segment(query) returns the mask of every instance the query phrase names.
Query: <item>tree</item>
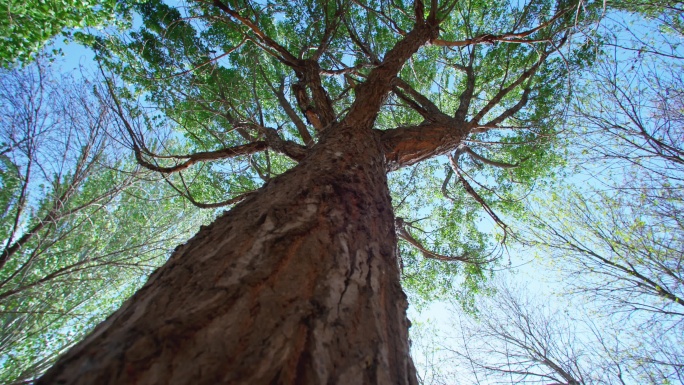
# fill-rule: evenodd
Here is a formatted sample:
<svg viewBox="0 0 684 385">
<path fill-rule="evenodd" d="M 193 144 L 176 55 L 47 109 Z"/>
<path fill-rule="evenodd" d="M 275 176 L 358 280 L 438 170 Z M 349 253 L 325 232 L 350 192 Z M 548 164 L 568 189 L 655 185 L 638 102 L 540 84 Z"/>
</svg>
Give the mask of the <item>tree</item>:
<svg viewBox="0 0 684 385">
<path fill-rule="evenodd" d="M 139 164 L 165 175 L 169 183 L 198 207 L 212 207 L 240 202 L 178 249 L 130 300 L 59 360 L 37 383 L 416 383 L 415 372 L 408 353 L 406 298 L 400 286 L 400 261 L 397 254 L 397 233 L 414 246 L 419 243 L 406 226 L 413 218 L 395 219 L 386 174 L 450 152 L 469 142 L 470 165 L 453 155 L 452 166 L 463 188 L 438 231 L 456 235 L 441 251 L 421 250 L 428 257 L 477 266 L 487 261 L 484 251 L 457 230 L 460 198 L 471 197 L 480 205 L 490 206 L 466 178 L 478 167 L 499 165 L 483 175 L 498 183 L 504 197 L 542 173 L 540 165 L 554 162 L 554 152 L 537 139 L 554 134 L 554 101 L 564 100 L 564 74 L 584 64 L 583 51 L 576 46 L 559 55 L 581 15 L 577 3 L 537 1 L 518 6 L 488 2 L 308 2 L 199 2 L 180 10 L 155 1 L 138 7 L 144 26 L 124 37 L 93 37 L 102 65 L 132 87 L 119 87 L 108 81 L 115 108 Z"/>
<path fill-rule="evenodd" d="M 141 285 L 141 278 L 162 262 L 168 250 L 184 239 L 199 218 L 197 214 L 184 213 L 178 197 L 172 198 L 172 191 L 135 164 L 114 139 L 105 134 L 116 122 L 105 100 L 94 93 L 93 84 L 77 80 L 71 75 L 56 76 L 51 68 L 40 62 L 21 69 L 0 71 L 0 228 L 0 383 L 18 383 L 34 379 L 53 363 L 56 357 L 98 323 Z M 140 187 L 142 178 L 147 179 L 145 188 Z"/>
<path fill-rule="evenodd" d="M 451 350 L 457 360 L 465 360 L 464 367 L 472 368 L 479 383 L 483 379 L 506 381 L 513 383 L 553 383 L 573 385 L 599 383 L 591 378 L 594 367 L 599 366 L 597 362 L 593 362 L 595 366 L 589 365 L 589 359 L 600 357 L 599 355 L 590 358 L 568 319 L 560 312 L 551 308 L 539 299 L 534 298 L 517 288 L 502 283 L 497 286 L 497 293 L 491 300 L 481 303 L 482 318 L 478 320 L 461 319 L 458 327 L 462 333 L 463 343 L 469 347 L 462 352 Z M 601 370 L 607 375 L 610 371 Z"/>
</svg>

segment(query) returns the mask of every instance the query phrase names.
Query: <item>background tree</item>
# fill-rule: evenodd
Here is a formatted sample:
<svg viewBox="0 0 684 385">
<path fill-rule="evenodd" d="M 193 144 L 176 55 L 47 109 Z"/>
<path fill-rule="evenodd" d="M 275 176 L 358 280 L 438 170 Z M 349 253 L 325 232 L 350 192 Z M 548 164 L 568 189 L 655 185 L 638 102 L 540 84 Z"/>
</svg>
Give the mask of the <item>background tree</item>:
<svg viewBox="0 0 684 385">
<path fill-rule="evenodd" d="M 104 68 L 132 86 L 118 87 L 110 80 L 109 91 L 129 144 L 140 165 L 163 174 L 171 186 L 197 206 L 209 208 L 241 202 L 177 251 L 132 299 L 61 360 L 41 381 L 121 382 L 190 381 L 197 383 L 231 382 L 313 382 L 415 383 L 415 375 L 408 355 L 406 303 L 398 282 L 402 263 L 397 257 L 397 235 L 428 258 L 449 262 L 443 275 L 448 277 L 451 267 L 466 263 L 476 275 L 491 258 L 488 239 L 470 221 L 479 217 L 474 208 L 483 208 L 504 228 L 493 209 L 521 209 L 509 196 L 526 188 L 558 158 L 543 139 L 554 135 L 554 121 L 549 117 L 564 97 L 565 74 L 584 64 L 588 56 L 578 47 L 565 48 L 573 28 L 584 15 L 576 3 L 538 1 L 517 6 L 487 2 L 376 3 L 372 2 L 216 2 L 176 8 L 155 1 L 139 6 L 143 26 L 125 37 L 92 38 Z M 385 174 L 452 152 L 449 171 L 433 166 L 443 178 L 425 179 L 434 191 L 444 190 L 453 202 L 439 209 L 435 223 L 421 229 L 413 217 L 394 217 Z M 403 196 L 406 207 L 420 203 L 419 198 Z M 420 230 L 432 232 L 433 238 L 419 236 Z M 481 181 L 472 176 L 480 169 Z"/>
<path fill-rule="evenodd" d="M 637 211 L 635 202 L 625 201 L 601 193 L 592 197 L 585 193 L 560 194 L 551 200 L 559 210 L 552 213 L 546 212 L 541 217 L 538 211 L 535 218 L 541 227 L 540 231 L 534 233 L 538 240 L 535 244 L 549 248 L 556 259 L 556 267 L 566 273 L 569 293 L 586 293 L 593 302 L 616 313 L 623 313 L 626 318 L 638 313 L 647 313 L 658 319 L 666 318 L 681 324 L 684 314 L 682 286 L 683 279 L 681 246 L 682 238 L 681 229 L 678 225 L 678 215 L 669 211 L 671 207 L 659 207 L 657 212 L 650 211 L 653 207 L 644 206 L 644 210 Z M 679 202 L 665 202 L 664 206 Z"/>
<path fill-rule="evenodd" d="M 437 334 L 442 349 L 438 355 L 444 370 L 452 372 L 443 377 L 444 383 L 483 384 L 513 383 L 522 384 L 650 384 L 677 383 L 682 378 L 660 362 L 653 360 L 648 362 L 635 360 L 633 353 L 649 354 L 637 340 L 626 338 L 617 325 L 605 322 L 584 311 L 579 301 L 564 302 L 560 297 L 550 301 L 548 297 L 537 295 L 517 284 L 498 279 L 494 296 L 478 298 L 481 313 L 477 316 L 461 314 L 455 307 L 451 323 L 453 330 L 448 336 Z M 674 345 L 663 351 L 676 355 L 682 350 Z M 664 357 L 660 351 L 656 357 Z M 667 374 L 661 377 L 654 373 Z"/>
<path fill-rule="evenodd" d="M 141 279 L 162 262 L 170 249 L 185 238 L 196 225 L 199 215 L 187 213 L 168 189 L 140 169 L 114 138 L 107 134 L 116 124 L 113 114 L 92 83 L 66 75 L 55 75 L 50 67 L 38 63 L 21 70 L 2 71 L 0 78 L 0 241 L 0 383 L 29 382 L 51 365 L 58 355 L 82 336 L 141 285 Z"/>
</svg>

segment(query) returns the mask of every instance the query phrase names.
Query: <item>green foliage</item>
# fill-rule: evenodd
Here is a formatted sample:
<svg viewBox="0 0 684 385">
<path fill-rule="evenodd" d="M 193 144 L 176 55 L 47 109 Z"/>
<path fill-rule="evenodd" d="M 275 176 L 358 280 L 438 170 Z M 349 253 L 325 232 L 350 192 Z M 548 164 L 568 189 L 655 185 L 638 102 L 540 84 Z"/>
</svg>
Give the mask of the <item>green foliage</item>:
<svg viewBox="0 0 684 385">
<path fill-rule="evenodd" d="M 684 11 L 684 3 L 680 0 L 652 0 L 648 1 L 638 0 L 628 0 L 626 1 L 612 1 L 608 2 L 609 6 L 614 9 L 626 11 L 641 15 L 658 21 L 662 30 L 669 32 L 674 32 L 680 34 L 684 33 L 684 19 L 682 15 Z"/>
<path fill-rule="evenodd" d="M 0 155 L 0 239 L 7 239 L 11 230 L 11 219 L 13 208 L 16 205 L 15 198 L 18 194 L 20 186 L 20 175 L 17 167 L 6 154 Z M 0 146 L 5 149 L 5 143 L 1 143 Z"/>
<path fill-rule="evenodd" d="M 68 38 L 72 36 L 72 31 L 92 27 L 96 27 L 115 22 L 117 18 L 125 15 L 126 2 L 114 0 L 99 1 L 89 0 L 30 0 L 26 1 L 12 0 L 6 0 L 0 7 L 0 67 L 8 67 L 20 63 L 26 63 L 34 59 L 44 46 L 48 42 L 60 34 Z M 124 25 L 120 20 L 119 24 Z"/>
<path fill-rule="evenodd" d="M 170 248 L 183 239 L 183 235 L 192 229 L 193 222 L 186 222 L 187 217 L 182 217 L 176 205 L 165 199 L 163 189 L 146 187 L 136 198 L 128 192 L 106 206 L 81 211 L 78 215 L 59 221 L 29 242 L 2 270 L 0 277 L 3 282 L 0 303 L 0 321 L 2 325 L 2 365 L 0 381 L 9 382 L 37 374 L 53 361 L 59 353 L 81 338 L 139 288 L 147 274 L 164 262 Z M 91 183 L 85 182 L 84 189 L 92 188 Z M 158 206 L 158 210 L 151 211 L 151 206 Z M 158 201 L 155 205 L 150 205 L 150 200 Z M 31 262 L 30 269 L 24 266 Z"/>
</svg>

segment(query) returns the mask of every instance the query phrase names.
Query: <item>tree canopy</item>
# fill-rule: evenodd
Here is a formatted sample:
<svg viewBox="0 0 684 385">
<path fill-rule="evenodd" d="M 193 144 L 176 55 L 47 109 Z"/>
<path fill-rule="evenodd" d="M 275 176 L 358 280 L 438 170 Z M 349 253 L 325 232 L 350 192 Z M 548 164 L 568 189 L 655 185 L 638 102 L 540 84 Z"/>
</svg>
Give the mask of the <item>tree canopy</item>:
<svg viewBox="0 0 684 385">
<path fill-rule="evenodd" d="M 588 64 L 592 51 L 590 41 L 572 41 L 572 35 L 593 12 L 572 2 L 534 1 L 519 5 L 471 1 L 423 4 L 419 2 L 198 2 L 176 7 L 159 2 L 147 2 L 136 7 L 142 18 L 141 26 L 125 34 L 92 37 L 92 43 L 108 76 L 112 77 L 111 91 L 117 101 L 117 112 L 127 128 L 122 132 L 140 165 L 163 174 L 176 191 L 198 207 L 210 208 L 231 205 L 301 160 L 327 129 L 361 106 L 376 110 L 374 129 L 381 132 L 394 187 L 397 216 L 401 218 L 406 280 L 424 295 L 433 296 L 451 285 L 453 273 L 464 270 L 464 263 L 446 265 L 431 260 L 471 261 L 465 268 L 467 279 L 476 288 L 485 261 L 494 260 L 497 241 L 477 223 L 484 212 L 505 229 L 496 212 L 521 212 L 518 198 L 528 192 L 534 181 L 561 163 L 552 141 L 568 92 L 568 75 Z M 359 99 L 380 75 L 389 94 L 380 104 L 367 106 Z M 400 52 L 406 44 L 419 44 L 423 47 L 414 54 Z M 446 154 L 460 146 L 451 160 L 434 157 Z M 412 42 L 419 33 L 429 33 L 422 43 Z M 385 66 L 398 73 L 389 79 L 383 73 Z"/>
</svg>

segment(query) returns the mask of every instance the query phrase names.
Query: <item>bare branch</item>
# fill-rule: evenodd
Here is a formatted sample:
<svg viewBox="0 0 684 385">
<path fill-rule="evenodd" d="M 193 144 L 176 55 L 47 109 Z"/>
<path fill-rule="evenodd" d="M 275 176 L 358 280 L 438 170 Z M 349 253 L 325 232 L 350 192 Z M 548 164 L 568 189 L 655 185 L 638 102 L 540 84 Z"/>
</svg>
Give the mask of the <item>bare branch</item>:
<svg viewBox="0 0 684 385">
<path fill-rule="evenodd" d="M 214 151 L 199 152 L 187 155 L 174 155 L 173 158 L 187 158 L 187 160 L 176 165 L 166 167 L 157 165 L 149 162 L 144 159 L 140 150 L 134 149 L 137 162 L 142 166 L 150 170 L 163 173 L 172 173 L 184 170 L 193 165 L 200 162 L 205 162 L 233 158 L 239 156 L 248 155 L 265 150 L 270 146 L 264 141 L 259 141 Z M 155 157 L 153 153 L 146 154 Z"/>
</svg>

